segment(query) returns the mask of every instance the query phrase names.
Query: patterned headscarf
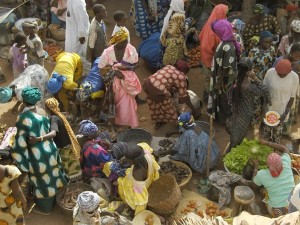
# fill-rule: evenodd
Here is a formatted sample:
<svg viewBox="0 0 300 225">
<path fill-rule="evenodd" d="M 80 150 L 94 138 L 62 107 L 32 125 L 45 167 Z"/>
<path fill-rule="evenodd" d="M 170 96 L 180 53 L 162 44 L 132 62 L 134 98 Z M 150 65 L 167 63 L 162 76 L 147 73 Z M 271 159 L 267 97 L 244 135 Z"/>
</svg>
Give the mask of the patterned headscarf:
<svg viewBox="0 0 300 225">
<path fill-rule="evenodd" d="M 235 46 L 237 55 L 240 56 L 241 54 L 241 48 L 240 43 L 237 42 L 233 33 L 233 28 L 231 24 L 228 20 L 224 19 L 219 19 L 221 20 L 217 20 L 211 23 L 211 27 L 212 29 L 222 41 L 231 41 L 234 45 Z"/>
<path fill-rule="evenodd" d="M 238 32 L 242 32 L 244 30 L 245 24 L 242 20 L 238 19 L 234 19 L 231 23 L 234 29 L 235 28 Z"/>
<path fill-rule="evenodd" d="M 180 115 L 178 118 L 178 123 L 180 128 L 183 127 L 181 128 L 187 129 L 191 129 L 195 127 L 194 119 L 190 112 L 186 112 L 181 114 Z"/>
<path fill-rule="evenodd" d="M 59 105 L 58 101 L 54 98 L 48 98 L 45 103 L 48 108 L 63 121 L 65 127 L 69 136 L 75 155 L 79 158 L 79 153 L 81 149 L 80 145 L 69 123 L 63 114 L 60 112 Z"/>
<path fill-rule="evenodd" d="M 278 177 L 281 173 L 283 169 L 283 167 L 282 160 L 280 155 L 276 153 L 271 153 L 267 158 L 267 164 L 270 172 L 273 178 L 274 177 Z"/>
<path fill-rule="evenodd" d="M 35 87 L 27 87 L 23 89 L 22 93 L 22 97 L 23 101 L 29 104 L 34 105 L 41 99 L 41 93 L 39 89 Z"/>
<path fill-rule="evenodd" d="M 300 33 L 300 20 L 294 20 L 292 21 L 290 26 L 293 31 L 297 33 Z"/>
<path fill-rule="evenodd" d="M 33 28 L 33 30 L 36 34 L 37 33 L 39 29 L 38 24 L 36 21 L 32 20 L 33 21 L 24 21 L 22 24 L 23 27 L 26 27 Z"/>
<path fill-rule="evenodd" d="M 84 120 L 80 122 L 80 124 L 79 133 L 83 134 L 85 136 L 91 136 L 97 134 L 98 130 L 98 129 L 97 125 L 92 122 L 89 120 Z"/>
<path fill-rule="evenodd" d="M 258 14 L 263 14 L 265 11 L 265 6 L 260 4 L 256 4 L 253 8 L 253 13 Z"/>
<path fill-rule="evenodd" d="M 114 34 L 111 38 L 109 42 L 109 45 L 111 45 L 122 42 L 123 41 L 128 39 L 128 34 L 125 29 L 124 27 L 120 27 L 122 28 Z"/>
</svg>

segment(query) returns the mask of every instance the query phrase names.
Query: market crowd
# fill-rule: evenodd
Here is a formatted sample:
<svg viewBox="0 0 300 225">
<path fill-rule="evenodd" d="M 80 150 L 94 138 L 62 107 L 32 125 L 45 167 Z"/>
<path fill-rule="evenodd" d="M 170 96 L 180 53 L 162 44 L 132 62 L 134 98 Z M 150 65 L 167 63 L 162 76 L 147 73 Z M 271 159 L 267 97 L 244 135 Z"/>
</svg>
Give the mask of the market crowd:
<svg viewBox="0 0 300 225">
<path fill-rule="evenodd" d="M 297 122 L 300 94 L 299 84 L 300 62 L 300 10 L 297 5 L 284 4 L 287 15 L 277 20 L 269 5 L 257 4 L 250 7 L 252 17 L 244 21 L 240 13 L 232 13 L 233 9 L 240 11 L 242 6 L 234 1 L 196 0 L 132 0 L 131 12 L 107 12 L 104 4 L 97 4 L 82 0 L 54 0 L 50 1 L 29 1 L 31 16 L 65 28 L 65 49 L 55 57 L 55 66 L 50 75 L 43 66 L 48 55 L 38 34 L 39 24 L 33 19 L 24 20 L 21 32 L 15 35 L 10 51 L 14 78 L 10 85 L 0 88 L 0 103 L 6 103 L 14 98 L 18 101 L 11 111 L 18 114 L 11 155 L 14 165 L 0 165 L 0 224 L 25 224 L 23 212 L 27 210 L 27 198 L 32 198 L 35 204 L 34 211 L 49 216 L 55 204 L 55 197 L 60 188 L 74 182 L 90 182 L 92 178 L 106 178 L 112 186 L 109 199 L 121 199 L 136 215 L 146 209 L 149 196 L 148 189 L 153 182 L 159 179 L 159 166 L 157 158 L 162 155 L 171 154 L 171 159 L 187 163 L 194 171 L 205 174 L 207 167 L 207 144 L 211 144 L 210 167 L 215 169 L 222 154 L 214 140 L 210 140 L 208 133 L 196 133 L 196 120 L 207 115 L 227 130 L 231 140 L 223 154 L 228 154 L 246 139 L 259 138 L 259 143 L 269 147 L 275 151 L 267 156 L 267 169 L 259 169 L 259 161 L 252 160 L 253 174 L 246 186 L 264 186 L 268 195 L 267 206 L 270 216 L 277 217 L 293 212 L 300 199 L 293 176 L 289 149 L 280 143 L 283 136 L 289 138 L 292 132 L 292 125 Z M 153 150 L 149 144 L 118 142 L 107 132 L 101 130 L 100 122 L 117 127 L 118 131 L 139 127 L 138 104 L 148 104 L 151 118 L 157 130 L 165 123 L 178 124 L 178 137 L 174 146 L 167 152 Z M 100 197 L 92 192 L 84 192 L 79 195 L 73 215 L 73 224 L 101 224 L 99 211 Z M 199 76 L 205 76 L 205 89 L 201 100 L 189 89 L 188 74 L 191 67 L 199 70 Z M 141 82 L 135 71 L 141 57 L 155 72 Z M 21 174 L 28 176 L 29 192 L 24 195 L 18 181 Z M 225 184 L 219 183 L 222 207 L 228 203 L 228 190 Z M 107 33 L 105 19 L 108 13 L 113 15 L 115 25 L 112 34 Z M 130 43 L 130 38 L 133 34 L 143 39 L 138 49 Z M 136 33 L 130 34 L 126 24 L 131 16 Z M 91 68 L 86 75 L 83 71 L 83 65 L 87 61 Z M 205 115 L 201 115 L 202 104 L 207 106 Z M 143 90 L 146 94 L 146 100 L 138 97 Z M 216 174 L 220 180 L 231 176 Z M 294 148 L 294 154 L 300 152 Z"/>
</svg>

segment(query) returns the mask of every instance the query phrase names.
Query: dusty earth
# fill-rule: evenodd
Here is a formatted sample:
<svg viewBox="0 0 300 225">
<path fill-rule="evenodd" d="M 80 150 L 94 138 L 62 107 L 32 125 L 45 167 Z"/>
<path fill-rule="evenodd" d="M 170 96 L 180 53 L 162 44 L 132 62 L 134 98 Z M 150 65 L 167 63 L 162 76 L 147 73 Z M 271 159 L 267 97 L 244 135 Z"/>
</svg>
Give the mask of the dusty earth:
<svg viewBox="0 0 300 225">
<path fill-rule="evenodd" d="M 50 217 L 37 214 L 33 211 L 29 214 L 26 214 L 25 219 L 27 225 L 72 225 L 72 217 L 66 214 L 56 205 Z M 131 4 L 131 0 L 110 0 L 104 2 L 108 15 L 105 20 L 108 30 L 108 35 L 109 37 L 114 26 L 113 13 L 117 10 L 122 10 L 126 12 L 129 12 Z M 164 136 L 168 131 L 176 129 L 176 125 L 170 124 L 166 124 L 159 129 L 155 130 L 150 118 L 150 116 L 147 104 L 138 106 L 138 113 L 140 117 L 142 116 L 146 118 L 146 121 L 140 123 L 140 127 L 148 129 L 155 136 Z M 190 70 L 188 75 L 190 83 L 190 89 L 195 92 L 198 96 L 202 96 L 204 85 L 204 76 L 200 68 L 195 68 Z M 12 101 L 5 104 L 1 104 L 0 111 L 0 122 L 8 125 L 9 126 L 14 126 L 16 119 L 16 115 L 12 114 L 11 109 L 15 102 L 16 101 Z M 215 134 L 215 138 L 221 150 L 225 149 L 229 139 L 229 137 L 224 128 L 214 124 Z M 7 86 L 12 80 L 13 75 L 11 66 L 6 59 L 0 59 L 0 65 L 8 81 L 0 86 Z M 135 35 L 134 27 L 131 20 L 129 18 L 127 25 L 131 35 L 131 44 L 138 47 L 141 39 Z M 140 60 L 139 67 L 136 72 L 141 81 L 151 74 L 142 60 Z M 187 186 L 188 188 L 195 189 L 197 179 L 193 178 Z M 44 67 L 51 73 L 54 66 L 53 63 L 46 63 Z M 208 121 L 204 108 L 202 111 L 203 115 L 200 120 Z M 4 48 L 8 48 L 5 46 L 0 46 L 0 53 Z M 143 93 L 140 96 L 145 99 L 145 94 Z M 293 128 L 299 127 L 299 123 Z"/>
</svg>

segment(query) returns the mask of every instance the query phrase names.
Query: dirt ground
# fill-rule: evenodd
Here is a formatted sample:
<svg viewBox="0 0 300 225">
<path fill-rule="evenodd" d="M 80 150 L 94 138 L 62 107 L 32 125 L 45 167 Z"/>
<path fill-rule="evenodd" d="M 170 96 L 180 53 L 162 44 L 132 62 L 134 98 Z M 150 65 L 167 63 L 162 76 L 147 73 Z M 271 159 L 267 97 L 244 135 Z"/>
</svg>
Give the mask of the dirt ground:
<svg viewBox="0 0 300 225">
<path fill-rule="evenodd" d="M 50 217 L 37 214 L 33 211 L 25 216 L 26 225 L 72 225 L 72 217 L 66 214 L 56 205 Z M 113 13 L 117 10 L 122 10 L 126 12 L 129 12 L 131 5 L 131 0 L 110 0 L 103 3 L 106 7 L 108 15 L 105 21 L 108 29 L 107 33 L 109 37 L 115 24 L 113 20 Z M 176 129 L 176 125 L 169 124 L 163 125 L 159 130 L 154 130 L 154 126 L 151 121 L 147 104 L 138 106 L 138 113 L 140 117 L 142 116 L 146 118 L 146 121 L 140 123 L 140 127 L 148 129 L 155 136 L 164 136 L 168 131 Z M 195 92 L 198 96 L 202 96 L 204 85 L 204 76 L 201 72 L 201 68 L 195 68 L 190 70 L 188 75 L 190 83 L 190 89 Z M 14 126 L 16 119 L 16 115 L 12 114 L 11 109 L 15 102 L 13 101 L 5 104 L 1 104 L 0 111 L 0 123 L 4 123 L 10 126 Z M 221 150 L 224 150 L 229 140 L 229 136 L 221 126 L 214 125 L 215 133 L 215 138 Z M 0 59 L 0 65 L 8 80 L 7 82 L 0 86 L 6 86 L 11 82 L 13 75 L 11 65 L 4 59 Z M 139 67 L 136 72 L 142 82 L 144 78 L 145 78 L 151 74 L 142 60 L 140 60 Z M 135 34 L 134 28 L 131 20 L 129 18 L 127 25 L 131 35 L 131 44 L 138 47 L 140 40 Z M 191 189 L 195 188 L 197 180 L 194 177 L 188 185 Z M 46 63 L 45 66 L 51 74 L 53 67 L 53 63 Z M 200 119 L 206 121 L 209 120 L 205 114 L 205 107 L 202 111 L 203 115 Z M 145 94 L 141 93 L 140 97 L 145 98 Z M 6 46 L 0 46 L 0 53 L 3 48 Z M 293 128 L 299 127 L 299 123 Z"/>
</svg>

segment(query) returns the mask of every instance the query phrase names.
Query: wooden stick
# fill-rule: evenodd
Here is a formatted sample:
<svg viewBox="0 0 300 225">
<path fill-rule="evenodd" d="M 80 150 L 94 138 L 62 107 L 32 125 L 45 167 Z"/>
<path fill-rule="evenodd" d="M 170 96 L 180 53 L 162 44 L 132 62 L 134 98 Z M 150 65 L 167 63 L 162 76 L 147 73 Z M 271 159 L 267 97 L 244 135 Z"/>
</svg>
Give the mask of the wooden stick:
<svg viewBox="0 0 300 225">
<path fill-rule="evenodd" d="M 35 206 L 36 204 L 35 202 L 30 208 L 28 211 L 28 214 L 31 213 L 31 212 Z"/>
<path fill-rule="evenodd" d="M 207 157 L 206 168 L 207 166 L 206 171 L 206 176 L 208 179 L 209 174 L 211 153 L 212 140 L 213 132 L 213 117 L 211 114 L 210 119 L 210 129 L 208 146 L 207 151 Z"/>
</svg>

